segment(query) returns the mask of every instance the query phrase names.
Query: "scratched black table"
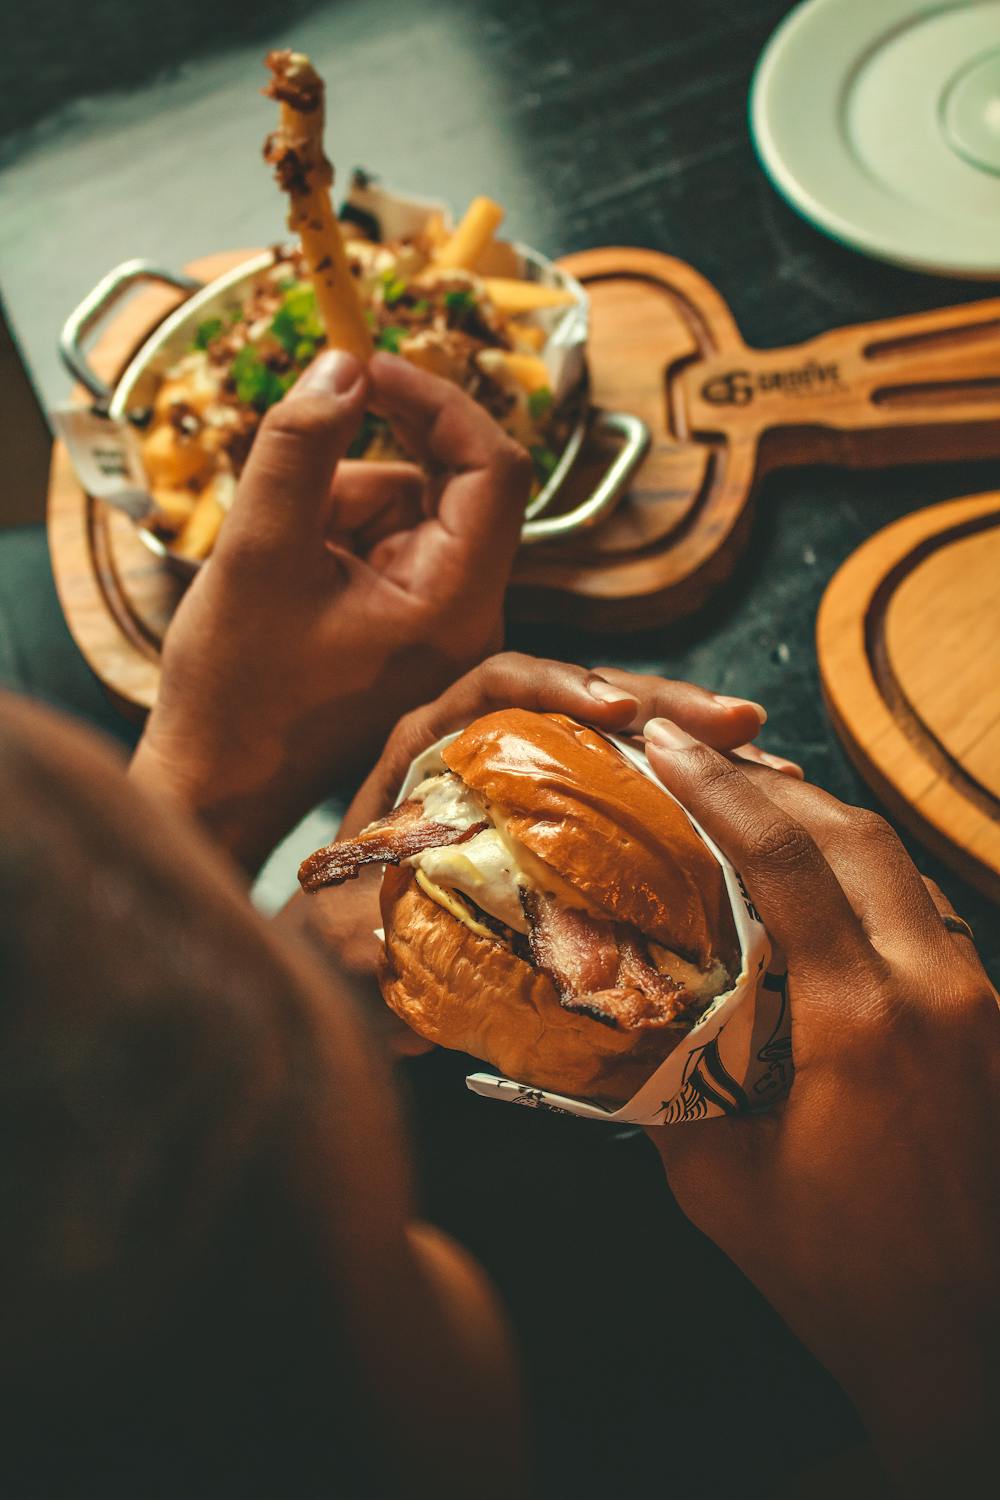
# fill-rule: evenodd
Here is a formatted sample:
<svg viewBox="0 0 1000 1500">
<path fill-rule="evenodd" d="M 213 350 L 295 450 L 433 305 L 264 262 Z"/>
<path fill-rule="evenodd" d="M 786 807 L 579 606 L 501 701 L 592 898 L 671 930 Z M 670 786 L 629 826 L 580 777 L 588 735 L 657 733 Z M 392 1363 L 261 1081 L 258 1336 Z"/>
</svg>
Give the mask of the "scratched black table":
<svg viewBox="0 0 1000 1500">
<path fill-rule="evenodd" d="M 16 17 L 0 47 L 0 282 L 30 373 L 46 403 L 67 389 L 54 350 L 62 316 L 108 267 L 133 255 L 175 266 L 209 250 L 270 242 L 281 213 L 257 149 L 272 113 L 257 95 L 264 49 L 291 42 L 312 53 L 330 83 L 332 149 L 342 165 L 365 164 L 400 186 L 464 201 L 483 190 L 506 204 L 510 230 L 553 255 L 608 243 L 645 245 L 689 259 L 719 287 L 751 344 L 791 343 L 837 325 L 983 296 L 996 288 L 945 282 L 873 264 L 823 238 L 783 206 L 756 165 L 746 126 L 746 96 L 755 56 L 787 7 L 781 0 L 616 0 L 346 0 L 339 4 L 174 0 L 168 9 L 144 0 L 93 0 L 86 40 L 74 0 L 34 0 L 29 29 Z M 858 1439 L 855 1419 L 841 1396 L 719 1254 L 686 1225 L 658 1181 L 658 1165 L 642 1140 L 486 1104 L 463 1093 L 460 1060 L 440 1055 L 414 1068 L 409 1087 L 429 1212 L 466 1241 L 490 1266 L 511 1306 L 529 1369 L 547 1494 L 624 1494 L 626 1483 L 656 1483 L 663 1494 L 772 1493 L 789 1470 Z M 821 706 L 813 641 L 814 612 L 831 572 L 865 537 L 906 510 L 995 484 L 995 465 L 967 463 L 866 474 L 817 469 L 775 475 L 764 487 L 752 544 L 730 585 L 698 621 L 613 644 L 555 628 L 512 629 L 511 644 L 536 653 L 664 672 L 757 698 L 770 708 L 765 744 L 804 763 L 808 775 L 847 800 L 872 802 L 842 753 Z M 108 709 L 60 622 L 39 527 L 0 535 L 0 682 L 40 694 L 127 740 L 131 731 Z M 936 877 L 976 927 L 995 978 L 1000 978 L 1000 925 L 988 905 L 917 848 L 919 866 Z"/>
</svg>

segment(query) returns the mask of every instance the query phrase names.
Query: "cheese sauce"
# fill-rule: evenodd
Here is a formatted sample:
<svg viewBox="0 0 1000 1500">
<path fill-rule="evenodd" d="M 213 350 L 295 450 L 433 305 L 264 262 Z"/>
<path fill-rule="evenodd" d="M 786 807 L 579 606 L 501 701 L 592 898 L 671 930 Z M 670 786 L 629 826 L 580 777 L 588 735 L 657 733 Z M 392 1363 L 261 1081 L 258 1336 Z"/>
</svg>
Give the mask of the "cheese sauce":
<svg viewBox="0 0 1000 1500">
<path fill-rule="evenodd" d="M 422 873 L 432 885 L 461 891 L 484 911 L 520 933 L 528 933 L 527 924 L 521 906 L 519 891 L 532 885 L 522 867 L 510 840 L 504 840 L 496 827 L 489 827 L 461 845 L 426 850 L 410 858 L 407 863 Z M 447 774 L 427 779 L 415 789 L 412 797 L 422 800 L 428 820 L 459 828 L 467 828 L 489 816 L 489 812 L 457 776 Z"/>
</svg>

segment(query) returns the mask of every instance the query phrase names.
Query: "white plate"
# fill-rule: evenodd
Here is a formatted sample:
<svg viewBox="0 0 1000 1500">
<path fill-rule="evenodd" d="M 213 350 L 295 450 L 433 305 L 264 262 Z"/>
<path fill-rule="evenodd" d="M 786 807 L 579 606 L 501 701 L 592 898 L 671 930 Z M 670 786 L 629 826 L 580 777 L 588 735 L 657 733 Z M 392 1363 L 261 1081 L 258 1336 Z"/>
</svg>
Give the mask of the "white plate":
<svg viewBox="0 0 1000 1500">
<path fill-rule="evenodd" d="M 770 178 L 795 209 L 836 239 L 877 257 L 912 268 L 966 277 L 1000 278 L 1000 0 L 804 0 L 777 29 L 761 56 L 751 90 L 750 118 L 756 148 Z"/>
</svg>

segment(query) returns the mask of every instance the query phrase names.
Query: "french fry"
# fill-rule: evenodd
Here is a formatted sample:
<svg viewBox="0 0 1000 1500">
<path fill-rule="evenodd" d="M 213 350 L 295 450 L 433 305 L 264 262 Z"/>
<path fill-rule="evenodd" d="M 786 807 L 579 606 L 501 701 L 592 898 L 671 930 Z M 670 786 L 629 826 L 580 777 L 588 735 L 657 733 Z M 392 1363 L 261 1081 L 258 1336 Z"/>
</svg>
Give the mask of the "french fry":
<svg viewBox="0 0 1000 1500">
<path fill-rule="evenodd" d="M 280 103 L 279 128 L 265 142 L 265 159 L 273 165 L 279 185 L 289 194 L 288 227 L 299 236 L 330 348 L 344 349 L 366 362 L 373 352 L 373 341 L 347 260 L 343 239 L 331 202 L 332 167 L 323 152 L 324 84 L 306 55 L 284 50 L 270 52 L 265 61 L 273 76 L 263 92 Z"/>
<path fill-rule="evenodd" d="M 185 437 L 178 433 L 170 422 L 160 421 L 150 428 L 142 443 L 142 455 L 144 467 L 151 486 L 172 489 L 207 476 L 213 465 L 212 455 L 194 437 Z"/>
<path fill-rule="evenodd" d="M 179 532 L 189 519 L 195 507 L 196 497 L 190 490 L 157 488 L 152 491 L 152 496 L 156 506 L 157 518 L 168 531 Z"/>
<path fill-rule="evenodd" d="M 535 355 L 518 353 L 504 350 L 492 351 L 496 359 L 519 386 L 529 394 L 550 388 L 550 378 L 547 368 L 543 361 Z"/>
<path fill-rule="evenodd" d="M 211 552 L 225 513 L 210 488 L 198 498 L 190 515 L 172 545 L 171 550 L 180 556 L 195 561 L 203 560 Z"/>
<path fill-rule="evenodd" d="M 476 261 L 475 272 L 482 277 L 490 277 L 518 279 L 521 273 L 521 259 L 514 247 L 508 241 L 491 239 Z"/>
<path fill-rule="evenodd" d="M 506 278 L 484 277 L 483 283 L 490 299 L 501 314 L 518 314 L 548 308 L 569 305 L 575 300 L 570 292 L 562 288 L 547 286 L 534 282 Z"/>
<path fill-rule="evenodd" d="M 488 198 L 481 196 L 473 199 L 461 221 L 445 244 L 434 254 L 434 265 L 440 268 L 474 270 L 479 257 L 490 243 L 504 216 L 504 209 Z"/>
<path fill-rule="evenodd" d="M 544 347 L 546 339 L 544 330 L 536 324 L 523 321 L 511 320 L 506 325 L 506 332 L 517 344 L 525 346 L 530 350 L 537 353 Z"/>
<path fill-rule="evenodd" d="M 422 232 L 422 236 L 432 254 L 442 248 L 449 237 L 444 218 L 441 212 L 435 211 L 429 215 Z"/>
</svg>

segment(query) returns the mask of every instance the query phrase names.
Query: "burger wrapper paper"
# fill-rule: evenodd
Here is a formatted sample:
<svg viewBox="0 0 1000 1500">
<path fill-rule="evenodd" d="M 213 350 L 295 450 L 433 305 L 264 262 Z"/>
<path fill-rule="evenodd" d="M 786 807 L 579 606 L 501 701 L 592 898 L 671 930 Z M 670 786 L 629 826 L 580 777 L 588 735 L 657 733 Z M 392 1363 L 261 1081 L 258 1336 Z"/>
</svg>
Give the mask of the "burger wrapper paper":
<svg viewBox="0 0 1000 1500">
<path fill-rule="evenodd" d="M 740 971 L 733 986 L 715 999 L 642 1087 L 624 1104 L 615 1109 L 585 1098 L 558 1094 L 489 1072 L 475 1072 L 466 1078 L 468 1088 L 476 1094 L 531 1108 L 618 1124 L 654 1126 L 764 1110 L 786 1093 L 792 1078 L 791 1038 L 785 969 L 773 959 L 769 937 L 739 874 L 686 809 L 682 809 L 722 869 L 740 947 Z M 425 778 L 444 769 L 440 752 L 457 737 L 457 732 L 439 740 L 412 762 L 397 799 L 397 805 Z M 641 750 L 611 734 L 607 737 L 633 766 L 670 796 L 657 780 Z"/>
</svg>

